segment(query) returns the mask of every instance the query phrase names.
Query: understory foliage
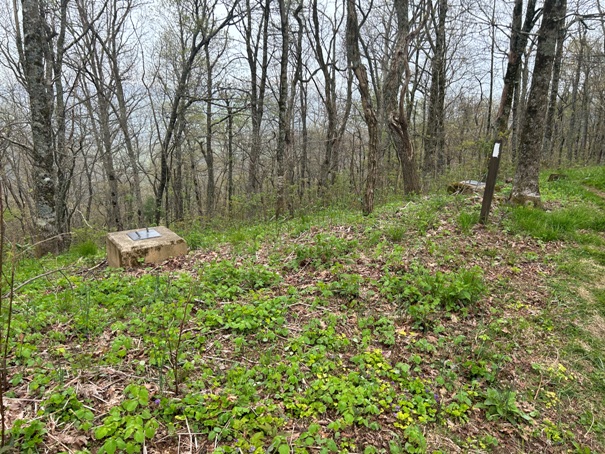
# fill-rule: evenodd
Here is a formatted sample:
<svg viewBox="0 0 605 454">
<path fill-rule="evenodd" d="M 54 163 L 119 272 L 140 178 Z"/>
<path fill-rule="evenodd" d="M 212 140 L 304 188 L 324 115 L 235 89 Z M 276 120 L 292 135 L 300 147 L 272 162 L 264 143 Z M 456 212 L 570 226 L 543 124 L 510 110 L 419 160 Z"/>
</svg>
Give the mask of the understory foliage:
<svg viewBox="0 0 605 454">
<path fill-rule="evenodd" d="M 472 224 L 480 207 L 472 197 L 439 195 L 383 206 L 370 218 L 346 211 L 328 211 L 283 223 L 204 232 L 195 229 L 181 232 L 205 247 L 155 267 L 129 271 L 96 266 L 102 256 L 87 243 L 76 245 L 68 255 L 19 262 L 7 362 L 9 387 L 5 399 L 10 448 L 17 452 L 141 453 L 180 448 L 181 452 L 252 453 L 447 453 L 454 449 L 464 452 L 602 452 L 605 448 L 605 372 L 599 359 L 604 347 L 605 311 L 603 195 L 605 172 L 599 168 L 568 171 L 568 179 L 544 184 L 546 211 L 498 205 L 487 228 Z M 2 308 L 3 324 L 9 314 Z"/>
</svg>

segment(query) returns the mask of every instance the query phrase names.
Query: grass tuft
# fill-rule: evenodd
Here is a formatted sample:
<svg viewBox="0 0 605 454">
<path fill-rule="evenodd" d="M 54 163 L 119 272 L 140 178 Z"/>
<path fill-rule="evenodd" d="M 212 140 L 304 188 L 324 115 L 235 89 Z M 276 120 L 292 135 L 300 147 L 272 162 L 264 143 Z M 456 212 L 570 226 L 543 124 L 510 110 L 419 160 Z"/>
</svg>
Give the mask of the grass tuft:
<svg viewBox="0 0 605 454">
<path fill-rule="evenodd" d="M 81 257 L 90 257 L 94 256 L 98 254 L 99 249 L 97 245 L 93 240 L 87 240 L 74 246 L 74 250 L 77 255 Z"/>
<path fill-rule="evenodd" d="M 541 240 L 546 241 L 552 241 L 566 239 L 575 239 L 579 230 L 589 230 L 597 232 L 601 232 L 605 231 L 605 218 L 598 215 L 594 207 L 586 206 L 578 206 L 552 211 L 545 211 L 529 207 L 514 207 L 511 211 L 511 225 L 514 233 L 524 233 Z"/>
</svg>

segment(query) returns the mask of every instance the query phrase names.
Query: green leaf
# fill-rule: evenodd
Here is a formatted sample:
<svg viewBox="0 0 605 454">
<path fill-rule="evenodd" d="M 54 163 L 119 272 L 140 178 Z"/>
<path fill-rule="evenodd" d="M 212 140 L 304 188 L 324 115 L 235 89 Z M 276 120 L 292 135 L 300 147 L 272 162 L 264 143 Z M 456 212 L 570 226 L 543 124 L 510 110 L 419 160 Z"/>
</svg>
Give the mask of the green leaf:
<svg viewBox="0 0 605 454">
<path fill-rule="evenodd" d="M 143 387 L 140 387 L 138 395 L 138 400 L 141 405 L 144 406 L 148 404 L 149 393 L 147 389 Z"/>
<path fill-rule="evenodd" d="M 94 416 L 93 412 L 85 408 L 78 410 L 75 413 L 79 420 L 90 421 L 94 420 Z"/>
<path fill-rule="evenodd" d="M 278 451 L 279 454 L 290 454 L 290 449 L 289 445 L 285 444 L 283 444 L 279 446 Z"/>
<path fill-rule="evenodd" d="M 99 440 L 106 437 L 109 433 L 109 429 L 105 426 L 99 426 L 95 431 L 95 438 Z"/>
<path fill-rule="evenodd" d="M 331 451 L 329 452 L 338 452 L 338 447 L 334 440 L 332 439 L 328 439 L 326 443 L 326 447 Z"/>
<path fill-rule="evenodd" d="M 135 432 L 133 437 L 135 441 L 142 444 L 145 440 L 145 434 L 142 428 Z"/>
<path fill-rule="evenodd" d="M 117 448 L 117 442 L 113 439 L 109 439 L 104 443 L 103 448 L 104 448 L 106 453 L 109 454 L 113 454 L 116 452 Z"/>
<path fill-rule="evenodd" d="M 157 427 L 157 423 L 154 419 L 145 424 L 145 430 L 144 428 L 146 438 L 151 439 L 155 434 Z"/>
<path fill-rule="evenodd" d="M 125 410 L 129 412 L 131 412 L 135 411 L 138 406 L 138 402 L 137 401 L 133 399 L 134 400 L 127 400 L 122 403 L 122 405 Z"/>
</svg>

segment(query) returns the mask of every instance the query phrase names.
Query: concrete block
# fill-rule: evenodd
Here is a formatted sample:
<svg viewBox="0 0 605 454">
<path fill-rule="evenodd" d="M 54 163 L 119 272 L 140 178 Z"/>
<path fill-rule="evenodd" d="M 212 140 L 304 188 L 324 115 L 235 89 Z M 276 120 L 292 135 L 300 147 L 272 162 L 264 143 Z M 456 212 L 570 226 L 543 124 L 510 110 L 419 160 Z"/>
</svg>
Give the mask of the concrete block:
<svg viewBox="0 0 605 454">
<path fill-rule="evenodd" d="M 107 249 L 107 259 L 109 267 L 135 267 L 140 266 L 142 261 L 145 264 L 162 262 L 168 258 L 187 254 L 188 249 L 185 240 L 180 237 L 166 227 L 160 226 L 151 228 L 161 235 L 160 236 L 144 239 L 134 240 L 129 237 L 128 233 L 141 232 L 146 229 L 137 229 L 111 233 L 107 235 L 106 243 Z"/>
</svg>

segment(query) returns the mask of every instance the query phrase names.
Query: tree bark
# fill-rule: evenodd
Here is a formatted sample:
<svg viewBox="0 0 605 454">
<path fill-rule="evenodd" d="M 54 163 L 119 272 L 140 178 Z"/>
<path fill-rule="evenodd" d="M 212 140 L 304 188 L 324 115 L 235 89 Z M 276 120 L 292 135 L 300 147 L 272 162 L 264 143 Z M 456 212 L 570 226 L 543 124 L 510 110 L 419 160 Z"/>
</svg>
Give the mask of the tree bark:
<svg viewBox="0 0 605 454">
<path fill-rule="evenodd" d="M 408 17 L 408 0 L 394 0 L 397 17 L 398 27 L 396 44 L 385 79 L 383 100 L 388 117 L 388 130 L 400 163 L 403 178 L 404 194 L 411 194 L 419 193 L 421 189 L 417 166 L 417 161 L 413 144 L 409 132 L 409 122 L 405 107 L 405 96 L 410 78 L 410 74 L 408 62 L 408 50 L 410 41 L 419 32 L 420 27 L 410 33 Z"/>
<path fill-rule="evenodd" d="M 285 173 L 284 162 L 286 149 L 290 138 L 290 132 L 288 114 L 288 68 L 289 46 L 289 9 L 285 0 L 278 0 L 278 4 L 280 16 L 281 40 L 282 38 L 280 61 L 278 105 L 278 140 L 276 158 L 277 163 L 276 182 L 275 184 L 277 193 L 276 206 L 276 219 L 279 219 L 285 211 Z"/>
<path fill-rule="evenodd" d="M 248 193 L 254 194 L 260 191 L 261 183 L 258 174 L 259 169 L 262 143 L 261 130 L 264 113 L 264 106 L 268 65 L 268 44 L 269 38 L 268 29 L 270 17 L 270 6 L 271 0 L 265 0 L 262 6 L 263 10 L 256 41 L 253 37 L 253 20 L 250 0 L 246 0 L 246 7 L 244 25 L 244 33 L 246 45 L 247 62 L 250 70 L 250 102 L 252 133 L 248 171 Z M 259 49 L 261 53 L 260 60 L 260 75 L 258 74 L 259 56 Z"/>
<path fill-rule="evenodd" d="M 225 101 L 226 102 L 227 116 L 228 114 L 227 125 L 228 146 L 227 169 L 227 211 L 230 216 L 232 213 L 232 203 L 234 192 L 233 172 L 234 162 L 234 145 L 233 122 L 233 108 L 230 103 L 230 99 L 227 97 Z"/>
<path fill-rule="evenodd" d="M 309 185 L 308 174 L 308 147 L 307 114 L 307 91 L 306 82 L 302 79 L 303 69 L 303 45 L 304 25 L 303 18 L 301 14 L 303 4 L 302 0 L 293 13 L 298 25 L 296 37 L 296 68 L 295 77 L 292 86 L 289 110 L 290 119 L 293 115 L 297 85 L 299 89 L 300 116 L 302 141 L 301 146 L 301 154 L 298 167 L 299 172 L 298 191 L 299 200 L 301 200 Z"/>
<path fill-rule="evenodd" d="M 574 74 L 574 77 L 572 85 L 572 93 L 570 111 L 570 115 L 568 131 L 566 139 L 567 149 L 567 158 L 570 165 L 577 156 L 578 135 L 578 131 L 576 127 L 577 117 L 577 112 L 578 96 L 580 85 L 580 80 L 584 62 L 584 58 L 586 35 L 586 27 L 581 23 L 579 23 L 580 31 L 579 46 L 576 63 L 577 63 Z"/>
<path fill-rule="evenodd" d="M 535 12 L 536 0 L 529 0 L 527 5 L 525 19 L 523 22 L 523 0 L 515 0 L 515 3 L 513 12 L 512 29 L 507 67 L 500 99 L 500 106 L 494 123 L 495 131 L 494 130 L 495 140 L 503 139 L 506 134 L 512 105 L 514 91 L 517 87 L 519 79 L 522 60 L 522 56 L 527 45 L 528 38 L 535 21 Z"/>
<path fill-rule="evenodd" d="M 429 94 L 428 115 L 426 132 L 427 136 L 423 166 L 424 174 L 436 176 L 442 173 L 444 168 L 445 131 L 444 127 L 445 105 L 446 71 L 446 21 L 448 5 L 447 0 L 438 0 L 438 22 L 435 28 L 436 34 L 433 49 L 433 57 L 431 61 L 431 82 Z M 488 118 L 492 115 L 488 111 Z"/>
<path fill-rule="evenodd" d="M 565 20 L 566 6 L 566 0 L 545 0 L 542 22 L 538 35 L 538 42 L 531 86 L 528 97 L 526 112 L 522 126 L 519 141 L 519 157 L 511 195 L 511 202 L 515 204 L 524 204 L 531 201 L 534 205 L 540 205 L 539 175 L 542 141 L 544 130 L 545 110 L 548 100 L 548 92 L 556 50 L 557 38 L 561 22 Z"/>
<path fill-rule="evenodd" d="M 213 77 L 214 63 L 212 63 L 208 46 L 205 46 L 206 64 L 207 75 L 206 82 L 206 127 L 205 150 L 203 149 L 208 171 L 206 197 L 206 216 L 212 217 L 215 205 L 215 187 L 214 164 L 213 135 L 214 135 L 213 126 L 213 112 L 212 108 L 213 98 Z"/>
<path fill-rule="evenodd" d="M 17 46 L 20 51 L 19 57 L 29 101 L 32 136 L 32 148 L 29 154 L 33 172 L 33 194 L 35 209 L 35 223 L 37 231 L 33 234 L 37 244 L 35 249 L 38 256 L 51 252 L 59 252 L 67 246 L 61 235 L 68 226 L 62 221 L 66 212 L 64 199 L 59 201 L 59 210 L 57 210 L 57 195 L 66 196 L 66 189 L 58 191 L 57 170 L 55 162 L 56 154 L 53 130 L 53 114 L 55 107 L 54 78 L 61 79 L 61 74 L 54 74 L 54 69 L 60 68 L 60 62 L 50 60 L 54 53 L 51 48 L 54 39 L 45 18 L 45 6 L 38 0 L 22 0 L 22 37 L 18 26 Z M 64 37 L 65 20 L 61 20 L 60 36 Z M 61 4 L 62 11 L 67 6 L 64 0 Z M 57 53 L 62 57 L 62 49 Z"/>
<path fill-rule="evenodd" d="M 119 183 L 114 164 L 113 153 L 113 136 L 110 125 L 110 94 L 111 88 L 106 86 L 108 80 L 104 72 L 102 58 L 96 49 L 97 38 L 93 37 L 87 44 L 89 55 L 91 56 L 90 65 L 90 70 L 87 71 L 96 90 L 96 96 L 98 111 L 98 116 L 100 139 L 100 143 L 103 148 L 99 150 L 107 179 L 108 190 L 107 197 L 109 203 L 107 224 L 110 230 L 123 230 L 122 220 L 119 199 Z M 92 122 L 96 120 L 93 116 L 94 109 L 90 109 Z"/>
<path fill-rule="evenodd" d="M 553 157 L 553 134 L 558 95 L 563 53 L 564 46 L 563 46 L 567 30 L 564 22 L 561 22 L 557 38 L 557 44 L 555 58 L 553 64 L 551 88 L 545 126 L 545 130 L 542 151 L 543 156 Z"/>
<path fill-rule="evenodd" d="M 377 164 L 379 137 L 378 134 L 378 123 L 375 110 L 373 108 L 366 67 L 362 64 L 359 48 L 359 23 L 357 18 L 357 14 L 355 0 L 347 0 L 346 46 L 348 59 L 352 69 L 358 82 L 363 110 L 364 118 L 368 128 L 369 144 L 368 142 L 367 165 L 368 165 L 367 176 L 363 199 L 363 205 L 362 210 L 364 215 L 368 215 L 374 211 L 374 193 L 376 184 L 377 172 Z"/>
</svg>

